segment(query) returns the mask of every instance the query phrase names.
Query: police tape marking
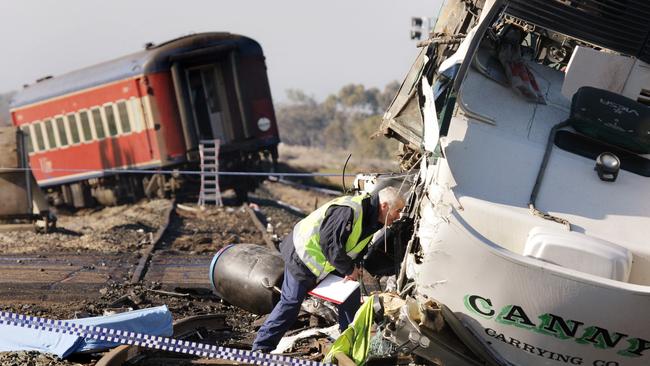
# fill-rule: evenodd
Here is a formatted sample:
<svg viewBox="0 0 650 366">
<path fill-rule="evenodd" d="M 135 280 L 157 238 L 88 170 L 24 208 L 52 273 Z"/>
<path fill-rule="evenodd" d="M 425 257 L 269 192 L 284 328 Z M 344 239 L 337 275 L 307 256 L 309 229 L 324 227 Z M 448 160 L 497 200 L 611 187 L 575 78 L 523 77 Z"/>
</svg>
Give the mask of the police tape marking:
<svg viewBox="0 0 650 366">
<path fill-rule="evenodd" d="M 268 354 L 201 343 L 179 340 L 172 338 L 145 334 L 97 326 L 76 324 L 71 322 L 44 318 L 0 311 L 0 325 L 7 325 L 72 335 L 128 345 L 133 345 L 145 348 L 194 355 L 206 358 L 215 358 L 266 366 L 330 366 L 331 364 L 299 359 L 275 354 Z"/>
</svg>

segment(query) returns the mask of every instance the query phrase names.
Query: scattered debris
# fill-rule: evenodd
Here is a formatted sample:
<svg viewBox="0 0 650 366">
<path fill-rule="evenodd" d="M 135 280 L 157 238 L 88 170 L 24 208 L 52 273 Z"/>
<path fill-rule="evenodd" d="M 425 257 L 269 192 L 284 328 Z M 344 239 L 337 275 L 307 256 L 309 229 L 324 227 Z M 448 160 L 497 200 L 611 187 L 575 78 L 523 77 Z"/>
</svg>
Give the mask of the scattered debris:
<svg viewBox="0 0 650 366">
<path fill-rule="evenodd" d="M 339 337 L 340 333 L 338 329 L 338 323 L 329 327 L 323 328 L 316 328 L 308 329 L 301 331 L 301 332 L 291 336 L 286 336 L 282 338 L 282 339 L 276 348 L 272 353 L 280 354 L 295 351 L 294 348 L 295 344 L 299 341 L 317 336 L 326 335 L 331 341 Z"/>
<path fill-rule="evenodd" d="M 11 351 L 37 351 L 47 353 L 51 353 L 63 358 L 77 352 L 93 352 L 105 350 L 118 344 L 100 337 L 99 339 L 83 337 L 65 332 L 56 332 L 44 330 L 47 325 L 29 324 L 25 326 L 9 325 L 4 320 L 0 327 L 0 351 L 6 352 Z M 115 315 L 65 320 L 68 324 L 102 327 L 138 333 L 144 333 L 157 336 L 170 336 L 172 332 L 172 315 L 166 306 L 152 308 L 120 313 Z"/>
<path fill-rule="evenodd" d="M 155 251 L 143 282 L 128 284 L 138 260 L 137 255 L 131 255 L 126 262 L 121 256 L 138 252 L 151 242 L 151 237 L 163 223 L 165 211 L 172 203 L 168 200 L 141 201 L 136 204 L 78 211 L 73 213 L 59 213 L 59 229 L 53 233 L 40 235 L 23 232 L 0 233 L 0 250 L 14 254 L 10 264 L 14 266 L 27 266 L 35 260 L 49 262 L 63 258 L 62 266 L 81 275 L 103 275 L 103 281 L 80 301 L 43 301 L 35 286 L 32 299 L 21 303 L 9 298 L 4 302 L 0 301 L 0 310 L 55 319 L 75 319 L 114 314 L 166 305 L 176 319 L 197 315 L 223 314 L 227 325 L 219 331 L 200 331 L 192 336 L 197 341 L 209 341 L 215 344 L 242 349 L 250 348 L 256 332 L 265 317 L 252 314 L 224 302 L 212 293 L 205 264 L 197 273 L 199 282 L 187 282 L 187 274 L 180 273 L 176 282 L 170 276 L 186 258 L 208 262 L 220 248 L 228 244 L 251 243 L 264 244 L 260 230 L 254 227 L 250 214 L 238 206 L 210 208 L 195 213 L 194 197 L 179 197 L 182 207 L 177 206 L 168 229 Z M 304 216 L 276 203 L 277 198 L 289 201 L 287 197 L 312 204 L 315 198 L 314 192 L 271 184 L 265 184 L 250 197 L 265 220 L 265 230 L 269 223 L 280 238 L 289 233 L 295 223 Z M 0 364 L 9 364 L 43 366 L 69 366 L 78 364 L 33 352 L 0 353 Z M 294 345 L 294 356 L 318 359 L 326 335 L 300 341 Z M 294 335 L 309 327 L 311 314 L 304 311 L 293 328 Z M 72 258 L 87 254 L 94 258 L 96 252 L 98 258 L 92 262 L 79 264 Z M 161 258 L 175 259 L 169 263 L 170 272 L 156 272 L 156 266 L 165 263 Z M 35 273 L 49 274 L 54 268 L 39 263 Z M 84 365 L 94 364 L 96 356 L 78 360 Z M 117 265 L 123 266 L 125 273 L 109 271 Z M 187 359 L 179 358 L 173 365 L 189 364 Z M 319 317 L 318 324 L 324 324 L 332 318 L 331 313 L 329 320 Z M 62 288 L 69 285 L 64 280 Z"/>
</svg>

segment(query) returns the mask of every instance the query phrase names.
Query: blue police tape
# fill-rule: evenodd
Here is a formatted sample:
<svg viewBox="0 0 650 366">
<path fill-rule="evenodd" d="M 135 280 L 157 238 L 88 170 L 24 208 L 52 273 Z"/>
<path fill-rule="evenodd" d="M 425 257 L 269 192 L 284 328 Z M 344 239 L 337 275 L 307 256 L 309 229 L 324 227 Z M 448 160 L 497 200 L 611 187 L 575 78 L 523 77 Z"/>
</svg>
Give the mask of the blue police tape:
<svg viewBox="0 0 650 366">
<path fill-rule="evenodd" d="M 175 352 L 209 358 L 215 358 L 266 366 L 330 366 L 331 364 L 299 359 L 280 355 L 260 353 L 256 352 L 174 339 L 169 337 L 156 336 L 128 331 L 97 326 L 76 324 L 72 322 L 44 318 L 0 311 L 0 325 L 6 325 L 66 334 L 118 343 L 128 345 L 133 345 L 150 349 Z"/>
</svg>

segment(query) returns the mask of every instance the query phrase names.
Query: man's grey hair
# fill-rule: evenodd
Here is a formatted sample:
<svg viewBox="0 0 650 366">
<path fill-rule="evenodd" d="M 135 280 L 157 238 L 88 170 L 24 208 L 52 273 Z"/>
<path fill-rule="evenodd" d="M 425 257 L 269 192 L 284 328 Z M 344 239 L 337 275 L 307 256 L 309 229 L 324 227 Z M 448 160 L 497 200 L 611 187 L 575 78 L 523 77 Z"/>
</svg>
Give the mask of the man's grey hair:
<svg viewBox="0 0 650 366">
<path fill-rule="evenodd" d="M 399 206 L 403 206 L 405 204 L 405 200 L 403 196 L 399 192 L 397 189 L 391 186 L 389 186 L 382 189 L 378 192 L 379 200 L 380 204 L 383 203 L 387 203 L 391 208 Z"/>
</svg>

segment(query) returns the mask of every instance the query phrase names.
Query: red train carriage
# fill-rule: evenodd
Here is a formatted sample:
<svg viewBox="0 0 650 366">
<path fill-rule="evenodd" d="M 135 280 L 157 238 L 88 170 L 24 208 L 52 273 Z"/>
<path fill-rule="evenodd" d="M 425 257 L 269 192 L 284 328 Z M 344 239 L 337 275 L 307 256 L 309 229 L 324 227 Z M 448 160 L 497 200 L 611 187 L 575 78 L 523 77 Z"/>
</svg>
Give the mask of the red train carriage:
<svg viewBox="0 0 650 366">
<path fill-rule="evenodd" d="M 78 207 L 88 205 L 93 197 L 103 203 L 114 203 L 117 197 L 136 195 L 143 189 L 149 193 L 162 191 L 165 185 L 170 186 L 169 178 L 144 179 L 144 175 L 116 174 L 113 169 L 155 169 L 173 167 L 197 161 L 199 141 L 220 139 L 220 171 L 257 169 L 263 158 L 276 160 L 279 138 L 262 49 L 256 41 L 246 37 L 225 33 L 204 33 L 179 38 L 159 45 L 149 45 L 143 51 L 56 77 L 48 77 L 24 88 L 12 101 L 12 121 L 28 136 L 28 154 L 38 183 L 56 193 L 67 203 Z M 253 181 L 221 177 L 221 188 L 236 188 L 239 196 L 252 186 Z"/>
</svg>

